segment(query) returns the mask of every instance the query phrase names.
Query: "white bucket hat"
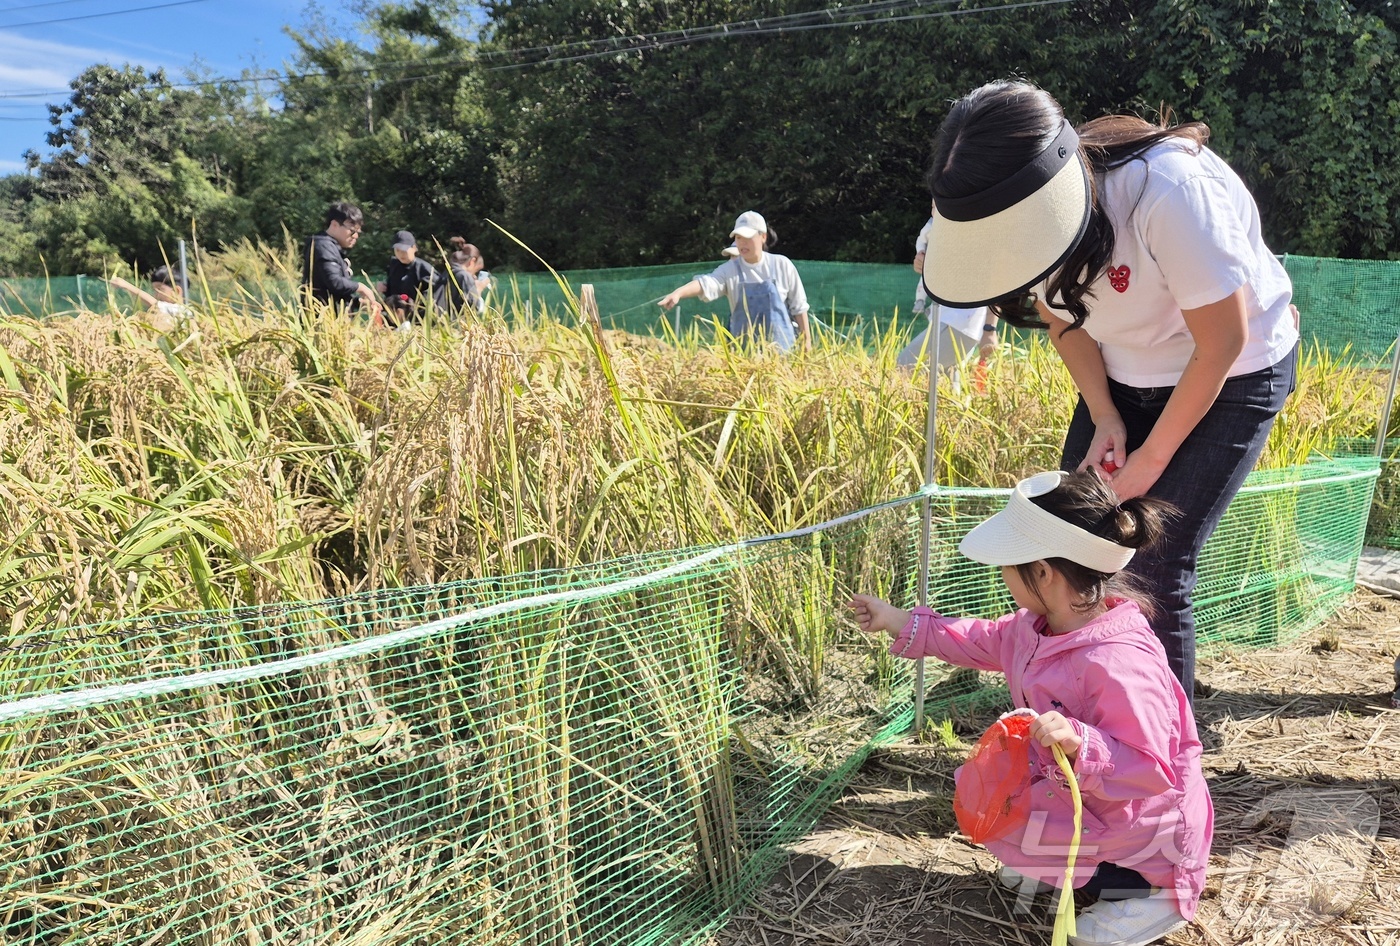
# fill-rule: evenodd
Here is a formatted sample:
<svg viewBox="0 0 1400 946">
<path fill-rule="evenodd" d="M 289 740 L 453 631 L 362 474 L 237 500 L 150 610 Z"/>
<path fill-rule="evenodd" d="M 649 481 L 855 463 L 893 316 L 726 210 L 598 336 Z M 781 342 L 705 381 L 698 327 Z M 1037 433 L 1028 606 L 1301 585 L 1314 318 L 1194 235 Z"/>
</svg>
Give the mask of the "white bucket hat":
<svg viewBox="0 0 1400 946">
<path fill-rule="evenodd" d="M 1064 558 L 1101 573 L 1112 574 L 1122 570 L 1134 556 L 1134 550 L 1093 534 L 1060 518 L 1031 502 L 1031 498 L 1047 494 L 1059 486 L 1065 474 L 1060 471 L 1049 471 L 1021 480 L 1014 489 L 1006 507 L 971 530 L 960 543 L 959 551 L 972 560 L 986 564 L 1002 566 L 1025 564 L 1047 558 Z"/>
<path fill-rule="evenodd" d="M 740 252 L 735 244 L 731 243 L 722 250 L 722 256 L 726 258 L 733 258 L 739 256 Z"/>
<path fill-rule="evenodd" d="M 979 193 L 957 198 L 934 194 L 934 208 L 922 278 L 929 297 L 945 306 L 968 308 L 989 304 L 1031 288 L 1060 266 L 1085 233 L 1092 205 L 1090 176 L 1079 152 L 1079 139 L 1070 122 L 1064 121 L 1057 136 L 1039 155 L 1013 175 Z"/>
<path fill-rule="evenodd" d="M 738 236 L 750 239 L 758 233 L 767 233 L 767 227 L 766 222 L 762 215 L 754 211 L 747 211 L 740 214 L 736 221 L 734 226 L 729 235 L 733 237 Z"/>
</svg>

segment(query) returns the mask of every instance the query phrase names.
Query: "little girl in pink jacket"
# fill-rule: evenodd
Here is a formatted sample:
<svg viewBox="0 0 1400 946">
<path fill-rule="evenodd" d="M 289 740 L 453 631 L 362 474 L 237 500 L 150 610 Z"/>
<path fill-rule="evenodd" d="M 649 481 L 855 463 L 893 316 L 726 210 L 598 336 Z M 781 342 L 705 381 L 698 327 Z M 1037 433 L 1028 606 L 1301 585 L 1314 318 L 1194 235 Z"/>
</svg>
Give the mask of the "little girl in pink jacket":
<svg viewBox="0 0 1400 946">
<path fill-rule="evenodd" d="M 970 531 L 959 550 L 973 560 L 998 566 L 1019 611 L 995 620 L 943 617 L 923 607 L 904 612 L 877 598 L 857 594 L 851 604 L 862 631 L 894 635 L 892 654 L 912 659 L 931 655 L 954 665 L 1004 673 L 1017 711 L 1034 715 L 1030 821 L 986 847 L 1003 862 L 1000 881 L 1012 887 L 1062 884 L 1073 825 L 1072 797 L 1049 748 L 1057 742 L 1072 762 L 1083 798 L 1083 830 L 1073 885 L 1101 898 L 1078 915 L 1075 946 L 1144 946 L 1184 925 L 1194 915 L 1202 891 L 1213 826 L 1213 808 L 1200 767 L 1202 748 L 1188 700 L 1138 603 L 1124 596 L 1125 576 L 1116 576 L 1137 549 L 1158 539 L 1172 507 L 1146 497 L 1121 502 L 1096 472 L 1046 472 L 1019 482 L 1006 508 Z"/>
</svg>

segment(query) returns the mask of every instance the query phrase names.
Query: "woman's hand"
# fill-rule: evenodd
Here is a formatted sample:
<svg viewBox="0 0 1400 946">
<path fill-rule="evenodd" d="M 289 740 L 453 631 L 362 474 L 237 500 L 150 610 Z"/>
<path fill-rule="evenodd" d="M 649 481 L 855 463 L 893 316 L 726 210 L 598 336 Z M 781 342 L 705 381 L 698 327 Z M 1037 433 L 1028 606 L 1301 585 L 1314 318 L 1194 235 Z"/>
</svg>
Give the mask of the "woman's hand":
<svg viewBox="0 0 1400 946">
<path fill-rule="evenodd" d="M 1075 470 L 1097 469 L 1106 479 L 1113 481 L 1112 468 L 1125 468 L 1130 459 L 1126 447 L 1126 428 L 1120 416 L 1115 413 L 1096 422 L 1095 433 L 1085 457 Z"/>
<path fill-rule="evenodd" d="M 851 609 L 855 620 L 863 633 L 874 635 L 884 632 L 892 637 L 897 637 L 899 633 L 910 620 L 910 612 L 896 608 L 878 597 L 856 594 L 848 604 Z"/>
<path fill-rule="evenodd" d="M 984 331 L 981 335 L 978 344 L 979 358 L 986 359 L 996 352 L 999 345 L 998 333 L 994 329 L 990 331 Z"/>
<path fill-rule="evenodd" d="M 1069 720 L 1058 712 L 1052 711 L 1047 713 L 1039 714 L 1032 722 L 1029 728 L 1029 736 L 1043 746 L 1049 748 L 1054 745 L 1059 745 L 1062 751 L 1073 761 L 1083 741 Z"/>
<path fill-rule="evenodd" d="M 1145 495 L 1155 484 L 1162 474 L 1168 461 L 1155 461 L 1147 451 L 1141 449 L 1128 456 L 1125 462 L 1113 472 L 1108 473 L 1107 478 L 1111 487 L 1122 501 Z"/>
<path fill-rule="evenodd" d="M 917 252 L 913 261 L 913 268 L 916 273 L 922 274 L 926 254 L 923 252 Z"/>
<path fill-rule="evenodd" d="M 668 310 L 676 306 L 680 300 L 678 291 L 673 291 L 660 299 L 658 305 L 664 310 Z"/>
</svg>

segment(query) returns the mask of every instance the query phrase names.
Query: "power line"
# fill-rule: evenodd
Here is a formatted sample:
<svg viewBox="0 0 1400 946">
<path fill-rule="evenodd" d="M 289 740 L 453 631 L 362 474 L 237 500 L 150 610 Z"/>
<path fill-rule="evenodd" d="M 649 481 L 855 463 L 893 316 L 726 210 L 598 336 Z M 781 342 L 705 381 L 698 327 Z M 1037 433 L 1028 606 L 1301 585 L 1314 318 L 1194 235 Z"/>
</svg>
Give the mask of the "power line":
<svg viewBox="0 0 1400 946">
<path fill-rule="evenodd" d="M 10 6 L 0 10 L 0 14 L 7 14 L 15 12 L 26 12 L 36 9 L 56 6 L 69 5 L 76 3 L 86 3 L 95 2 L 95 0 L 45 0 L 45 2 L 33 3 L 27 3 L 17 6 Z"/>
<path fill-rule="evenodd" d="M 874 0 L 856 7 L 840 6 L 819 10 L 704 26 L 685 28 L 632 37 L 612 37 L 503 50 L 484 50 L 480 53 L 481 59 L 541 52 L 553 52 L 583 47 L 614 46 L 629 39 L 661 39 L 678 36 L 699 36 L 713 32 L 731 36 L 741 35 L 754 27 L 767 26 L 780 26 L 784 23 L 827 18 L 848 18 L 866 16 L 875 13 L 933 4 L 946 5 L 960 0 Z"/>
<path fill-rule="evenodd" d="M 0 26 L 0 30 L 8 30 L 21 28 L 87 20 L 182 6 L 198 3 L 210 2 L 208 0 L 175 0 L 171 2 L 111 11 L 32 21 Z M 42 6 L 47 4 L 38 4 L 30 6 Z"/>
<path fill-rule="evenodd" d="M 759 26 L 759 20 L 752 27 L 730 30 L 711 28 L 702 34 L 676 39 L 654 39 L 650 37 L 641 37 L 632 45 L 562 57 L 553 57 L 527 62 L 487 67 L 485 71 L 499 71 L 548 64 L 574 62 L 634 51 L 643 51 L 740 36 L 788 33 L 866 25 L 871 25 L 941 18 L 970 14 L 1073 3 L 1079 0 L 1025 0 L 1021 2 L 992 6 L 892 16 L 871 17 L 833 22 L 771 26 Z M 941 3 L 956 2 L 956 0 L 936 0 Z"/>
<path fill-rule="evenodd" d="M 720 39 L 923 20 L 1080 2 L 1076 0 L 1033 0 L 989 6 L 908 14 L 872 16 L 935 4 L 943 7 L 959 0 L 878 0 L 858 7 L 834 7 L 816 11 L 624 37 L 613 37 L 559 44 L 503 50 L 479 50 L 471 57 L 431 57 L 419 60 L 391 61 L 336 69 L 237 77 L 218 77 L 167 84 L 172 89 L 201 87 L 212 84 L 242 85 L 271 81 L 290 81 L 434 66 L 463 66 L 487 60 L 538 52 L 554 53 L 576 48 L 592 51 L 563 56 L 551 55 L 523 62 L 486 67 L 486 72 L 579 61 L 630 52 L 654 50 Z M 72 90 L 37 92 L 0 90 L 0 100 L 42 98 L 66 95 Z M 451 73 L 445 69 L 392 81 L 418 80 Z M 206 0 L 181 0 L 167 7 Z M 829 22 L 803 22 L 825 17 Z M 139 88 L 157 88 L 153 83 Z"/>
</svg>

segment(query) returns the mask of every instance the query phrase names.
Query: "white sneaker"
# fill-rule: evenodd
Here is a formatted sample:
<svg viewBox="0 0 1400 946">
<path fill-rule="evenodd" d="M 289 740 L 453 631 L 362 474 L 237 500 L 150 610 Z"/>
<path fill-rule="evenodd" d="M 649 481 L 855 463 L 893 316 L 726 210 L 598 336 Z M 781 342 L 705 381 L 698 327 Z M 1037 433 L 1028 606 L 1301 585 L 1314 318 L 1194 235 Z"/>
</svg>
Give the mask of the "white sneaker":
<svg viewBox="0 0 1400 946">
<path fill-rule="evenodd" d="M 1100 901 L 1080 912 L 1076 919 L 1077 933 L 1068 939 L 1073 946 L 1146 946 L 1186 925 L 1187 921 L 1181 916 L 1173 899 L 1159 888 L 1146 898 L 1111 901 Z"/>
<path fill-rule="evenodd" d="M 1003 866 L 997 873 L 998 880 L 1001 885 L 1013 891 L 1026 891 L 1029 884 L 1029 893 L 1033 896 L 1037 894 L 1048 892 L 1054 889 L 1052 885 L 1031 878 L 1022 874 L 1008 866 Z"/>
</svg>

